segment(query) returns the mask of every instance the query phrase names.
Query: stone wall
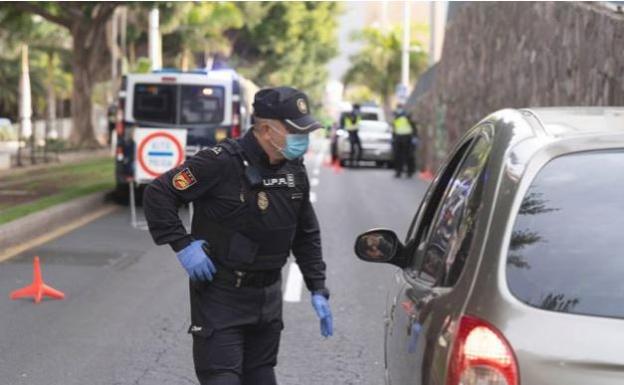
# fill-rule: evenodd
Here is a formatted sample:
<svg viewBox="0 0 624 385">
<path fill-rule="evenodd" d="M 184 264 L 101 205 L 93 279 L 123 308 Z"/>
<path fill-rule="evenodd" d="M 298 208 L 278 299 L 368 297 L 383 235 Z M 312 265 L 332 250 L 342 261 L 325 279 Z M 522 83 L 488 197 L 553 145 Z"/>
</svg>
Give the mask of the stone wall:
<svg viewBox="0 0 624 385">
<path fill-rule="evenodd" d="M 414 120 L 418 122 L 423 144 L 420 159 L 421 168 L 435 170 L 449 149 L 466 130 L 493 111 L 509 107 L 516 108 L 537 106 L 590 105 L 624 105 L 624 16 L 598 3 L 542 2 L 476 2 L 463 4 L 448 23 L 441 60 L 438 64 L 432 86 L 423 94 L 417 97 L 415 103 L 408 106 Z"/>
</svg>

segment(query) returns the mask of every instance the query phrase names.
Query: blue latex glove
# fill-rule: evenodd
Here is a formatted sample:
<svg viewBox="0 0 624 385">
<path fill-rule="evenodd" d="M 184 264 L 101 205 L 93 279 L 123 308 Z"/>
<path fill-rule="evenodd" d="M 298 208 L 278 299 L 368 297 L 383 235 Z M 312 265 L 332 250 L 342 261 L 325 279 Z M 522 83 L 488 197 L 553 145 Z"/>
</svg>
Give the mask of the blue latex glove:
<svg viewBox="0 0 624 385">
<path fill-rule="evenodd" d="M 216 268 L 202 247 L 204 245 L 208 245 L 206 241 L 202 240 L 195 240 L 186 247 L 178 252 L 176 255 L 180 262 L 187 272 L 192 281 L 212 281 L 213 277 L 216 272 Z"/>
<path fill-rule="evenodd" d="M 324 337 L 328 337 L 333 335 L 333 320 L 331 311 L 329 305 L 328 301 L 323 295 L 317 294 L 312 294 L 312 304 L 320 320 L 320 325 L 321 335 Z"/>
</svg>

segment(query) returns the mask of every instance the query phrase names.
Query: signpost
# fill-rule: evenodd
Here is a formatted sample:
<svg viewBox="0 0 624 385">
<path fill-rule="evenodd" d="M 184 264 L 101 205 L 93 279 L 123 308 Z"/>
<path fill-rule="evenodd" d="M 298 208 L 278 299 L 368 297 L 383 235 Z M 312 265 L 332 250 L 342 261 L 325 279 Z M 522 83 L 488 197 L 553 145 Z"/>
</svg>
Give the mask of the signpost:
<svg viewBox="0 0 624 385">
<path fill-rule="evenodd" d="M 145 128 L 135 128 L 133 137 L 136 151 L 135 152 L 134 177 L 130 184 L 130 192 L 131 222 L 133 227 L 146 229 L 146 225 L 144 222 L 138 223 L 136 214 L 135 191 L 136 185 L 148 183 L 167 171 L 180 165 L 185 161 L 185 153 L 187 133 L 185 129 L 167 129 Z M 192 217 L 192 208 L 190 208 L 191 215 Z"/>
</svg>

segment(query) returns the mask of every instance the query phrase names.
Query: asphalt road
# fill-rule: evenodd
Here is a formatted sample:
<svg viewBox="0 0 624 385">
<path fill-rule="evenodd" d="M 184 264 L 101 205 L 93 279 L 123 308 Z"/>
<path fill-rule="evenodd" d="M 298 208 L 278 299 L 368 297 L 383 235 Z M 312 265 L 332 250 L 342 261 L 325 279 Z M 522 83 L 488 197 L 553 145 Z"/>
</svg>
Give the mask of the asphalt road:
<svg viewBox="0 0 624 385">
<path fill-rule="evenodd" d="M 146 231 L 130 228 L 128 209 L 123 208 L 66 235 L 0 264 L 0 384 L 15 385 L 123 385 L 196 384 L 192 363 L 190 335 L 186 333 L 190 322 L 186 276 L 169 248 L 155 246 Z M 316 142 L 306 161 L 312 184 L 312 197 L 322 229 L 324 255 L 328 266 L 328 285 L 332 292 L 331 303 L 334 315 L 334 337 L 324 340 L 319 333 L 319 326 L 305 288 L 298 303 L 298 291 L 289 289 L 295 301 L 284 303 L 285 329 L 283 335 L 277 372 L 280 385 L 333 385 L 354 384 L 377 385 L 383 383 L 383 315 L 388 292 L 392 285 L 396 269 L 391 266 L 361 262 L 353 255 L 353 242 L 357 234 L 373 227 L 386 227 L 394 230 L 403 238 L 427 185 L 418 179 L 394 179 L 390 170 L 367 168 L 337 170 L 322 164 L 326 142 Z M 66 300 L 45 300 L 37 306 L 28 300 L 8 300 L 9 292 L 30 283 L 32 259 L 36 254 L 41 257 L 44 281 L 67 294 Z M 285 266 L 284 281 L 287 286 L 290 267 Z"/>
</svg>

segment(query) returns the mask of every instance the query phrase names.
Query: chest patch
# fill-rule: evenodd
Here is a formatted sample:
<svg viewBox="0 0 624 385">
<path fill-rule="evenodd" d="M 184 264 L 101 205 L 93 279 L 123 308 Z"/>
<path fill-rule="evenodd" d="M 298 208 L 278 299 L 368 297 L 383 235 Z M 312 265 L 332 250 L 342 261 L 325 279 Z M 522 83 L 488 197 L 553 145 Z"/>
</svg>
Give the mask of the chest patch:
<svg viewBox="0 0 624 385">
<path fill-rule="evenodd" d="M 259 191 L 257 195 L 257 204 L 259 208 L 261 211 L 265 211 L 268 209 L 269 205 L 269 200 L 267 194 L 263 191 Z"/>
<path fill-rule="evenodd" d="M 293 188 L 296 186 L 294 174 L 289 173 L 289 174 L 278 175 L 269 177 L 262 177 L 262 183 L 263 187 L 268 188 L 282 188 L 284 187 Z"/>
<path fill-rule="evenodd" d="M 190 168 L 185 168 L 179 172 L 173 177 L 172 182 L 173 186 L 178 190 L 182 191 L 187 189 L 196 183 L 197 181 L 196 179 L 189 169 Z"/>
</svg>

